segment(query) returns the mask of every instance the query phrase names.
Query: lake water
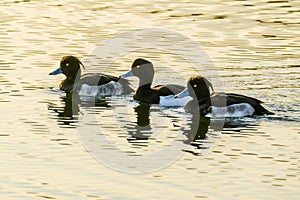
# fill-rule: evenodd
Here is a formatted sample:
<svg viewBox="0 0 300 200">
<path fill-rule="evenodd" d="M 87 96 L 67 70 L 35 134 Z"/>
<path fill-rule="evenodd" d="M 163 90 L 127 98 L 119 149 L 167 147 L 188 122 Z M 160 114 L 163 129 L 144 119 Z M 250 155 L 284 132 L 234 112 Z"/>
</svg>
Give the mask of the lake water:
<svg viewBox="0 0 300 200">
<path fill-rule="evenodd" d="M 237 1 L 222 0 L 202 1 L 178 1 L 168 2 L 160 0 L 144 1 L 71 1 L 3 0 L 0 4 L 0 83 L 0 128 L 0 195 L 2 199 L 188 199 L 299 199 L 300 173 L 300 108 L 299 104 L 300 46 L 300 3 L 296 0 L 270 1 L 265 0 Z M 221 122 L 202 119 L 197 130 L 199 118 L 184 112 L 182 108 L 165 108 L 155 105 L 139 104 L 132 100 L 132 95 L 88 101 L 68 96 L 57 89 L 63 76 L 52 77 L 47 74 L 58 66 L 60 58 L 65 55 L 77 55 L 86 66 L 87 71 L 103 71 L 110 74 L 119 75 L 127 71 L 136 57 L 143 57 L 152 61 L 156 67 L 155 84 L 176 83 L 184 85 L 189 76 L 199 72 L 215 78 L 216 89 L 252 96 L 261 99 L 269 110 L 273 111 L 276 115 L 226 120 L 222 132 L 214 128 Z M 182 41 L 177 38 L 156 49 L 137 46 L 134 39 L 125 45 L 127 52 L 121 52 L 117 42 L 115 49 L 120 54 L 106 55 L 105 59 L 93 59 L 92 52 L 101 54 L 96 49 L 110 39 L 136 29 L 145 30 L 163 30 L 169 33 L 177 33 L 193 41 L 208 54 L 215 67 L 194 66 L 180 55 L 172 53 L 170 49 L 176 50 Z M 144 39 L 145 44 L 150 44 L 158 38 L 154 35 L 148 34 Z M 137 83 L 137 79 L 131 78 L 133 88 Z M 183 44 L 181 51 L 192 48 Z M 109 58 L 113 61 L 107 65 Z"/>
</svg>

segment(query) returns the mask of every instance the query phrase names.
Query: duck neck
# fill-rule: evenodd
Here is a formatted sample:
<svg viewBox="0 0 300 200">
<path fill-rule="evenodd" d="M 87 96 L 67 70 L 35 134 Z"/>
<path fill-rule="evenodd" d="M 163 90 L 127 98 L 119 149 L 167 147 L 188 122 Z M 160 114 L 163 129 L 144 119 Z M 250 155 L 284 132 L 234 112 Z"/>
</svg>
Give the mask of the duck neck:
<svg viewBox="0 0 300 200">
<path fill-rule="evenodd" d="M 140 83 L 138 88 L 141 89 L 141 88 L 144 89 L 151 89 L 151 83 L 147 83 L 143 84 Z"/>
<path fill-rule="evenodd" d="M 150 89 L 153 80 L 153 76 L 150 76 L 149 74 L 145 76 L 144 75 L 141 79 L 140 77 L 139 83 L 139 87 L 143 87 L 147 88 L 149 87 Z"/>
<path fill-rule="evenodd" d="M 198 104 L 201 105 L 203 104 L 209 100 L 210 100 L 210 97 L 205 97 L 207 98 L 198 99 Z"/>
<path fill-rule="evenodd" d="M 80 79 L 81 75 L 81 71 L 80 68 L 77 72 L 77 73 L 72 74 L 68 76 L 67 76 L 66 80 L 69 82 L 75 83 L 74 82 Z"/>
</svg>

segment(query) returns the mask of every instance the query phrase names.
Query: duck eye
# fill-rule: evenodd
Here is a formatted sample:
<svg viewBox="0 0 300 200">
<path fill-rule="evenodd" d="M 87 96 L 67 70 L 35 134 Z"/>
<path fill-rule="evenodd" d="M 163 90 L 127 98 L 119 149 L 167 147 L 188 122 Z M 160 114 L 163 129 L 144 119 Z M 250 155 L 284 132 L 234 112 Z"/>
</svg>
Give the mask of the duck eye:
<svg viewBox="0 0 300 200">
<path fill-rule="evenodd" d="M 195 84 L 192 86 L 195 88 L 198 86 Z"/>
<path fill-rule="evenodd" d="M 141 67 L 138 65 L 135 67 L 138 69 Z"/>
<path fill-rule="evenodd" d="M 65 66 L 68 67 L 69 65 L 69 63 L 66 63 Z"/>
</svg>

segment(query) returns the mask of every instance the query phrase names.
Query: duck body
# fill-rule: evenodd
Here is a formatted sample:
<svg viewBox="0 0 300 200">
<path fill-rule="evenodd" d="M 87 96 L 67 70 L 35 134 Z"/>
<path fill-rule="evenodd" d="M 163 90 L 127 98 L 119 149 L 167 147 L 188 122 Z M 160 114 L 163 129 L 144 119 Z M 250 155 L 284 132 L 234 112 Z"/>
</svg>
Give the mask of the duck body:
<svg viewBox="0 0 300 200">
<path fill-rule="evenodd" d="M 264 108 L 261 104 L 262 102 L 257 99 L 238 94 L 230 93 L 213 93 L 210 98 L 205 101 L 200 102 L 193 100 L 189 102 L 185 105 L 185 110 L 193 114 L 199 114 L 208 117 L 240 117 L 256 115 L 273 114 L 273 113 Z"/>
<path fill-rule="evenodd" d="M 138 101 L 151 104 L 160 104 L 163 97 L 170 96 L 174 96 L 174 95 L 179 93 L 184 90 L 184 87 L 183 86 L 168 84 L 170 85 L 157 85 L 151 88 L 151 84 L 147 84 L 139 87 L 136 91 L 133 98 Z M 168 104 L 168 102 L 167 102 L 164 104 Z"/>
<path fill-rule="evenodd" d="M 162 96 L 163 97 L 177 94 L 184 90 L 185 87 L 183 86 L 178 85 L 174 84 L 162 85 L 157 85 L 153 87 L 151 87 L 153 81 L 154 73 L 154 68 L 152 63 L 144 59 L 138 58 L 133 63 L 130 71 L 120 76 L 120 78 L 126 78 L 128 77 L 135 76 L 139 78 L 139 85 L 137 89 L 134 94 L 133 98 L 138 101 L 145 103 L 154 104 L 159 104 Z"/>
<path fill-rule="evenodd" d="M 104 96 L 117 95 L 128 94 L 134 91 L 130 86 L 129 82 L 123 79 L 118 78 L 118 77 L 101 73 L 91 73 L 85 74 L 81 76 L 81 70 L 80 66 L 84 66 L 77 57 L 73 56 L 64 56 L 61 60 L 59 68 L 48 75 L 52 75 L 63 74 L 67 77 L 60 84 L 59 88 L 64 91 L 68 93 L 77 93 L 84 96 Z"/>
<path fill-rule="evenodd" d="M 179 97 L 189 94 L 193 99 L 185 105 L 185 110 L 193 114 L 199 114 L 208 117 L 242 117 L 247 116 L 258 115 L 273 114 L 261 105 L 262 101 L 255 98 L 239 94 L 231 93 L 218 93 L 214 92 L 210 95 L 210 87 L 212 87 L 211 83 L 205 78 L 201 76 L 192 76 L 188 81 L 187 88 L 181 93 L 174 97 L 180 96 Z"/>
</svg>

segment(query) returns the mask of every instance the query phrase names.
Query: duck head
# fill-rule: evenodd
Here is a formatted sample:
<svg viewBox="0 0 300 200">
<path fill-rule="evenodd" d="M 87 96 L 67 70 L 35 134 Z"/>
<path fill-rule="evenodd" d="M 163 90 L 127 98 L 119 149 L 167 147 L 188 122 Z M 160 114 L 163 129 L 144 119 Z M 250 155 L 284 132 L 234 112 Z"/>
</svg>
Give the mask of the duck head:
<svg viewBox="0 0 300 200">
<path fill-rule="evenodd" d="M 141 58 L 137 58 L 139 59 L 134 60 L 133 64 L 132 62 L 131 70 L 124 74 L 119 77 L 121 78 L 125 78 L 129 77 L 134 76 L 138 77 L 140 80 L 140 86 L 147 84 L 151 84 L 153 80 L 154 74 L 154 68 L 152 63 L 151 62 Z"/>
<path fill-rule="evenodd" d="M 213 89 L 212 85 L 206 78 L 199 75 L 192 75 L 187 81 L 187 85 L 186 89 L 182 91 L 182 92 L 176 95 L 175 94 L 175 98 L 179 98 L 187 96 L 191 96 L 195 101 L 197 99 L 198 102 L 201 102 L 210 98 L 210 89 L 214 90 Z"/>
<path fill-rule="evenodd" d="M 54 71 L 48 74 L 51 75 L 64 74 L 67 78 L 69 80 L 73 80 L 73 81 L 77 78 L 75 77 L 80 77 L 81 73 L 81 71 L 80 67 L 81 65 L 84 69 L 84 66 L 80 60 L 77 57 L 73 56 L 63 56 L 60 62 L 60 67 Z"/>
</svg>

